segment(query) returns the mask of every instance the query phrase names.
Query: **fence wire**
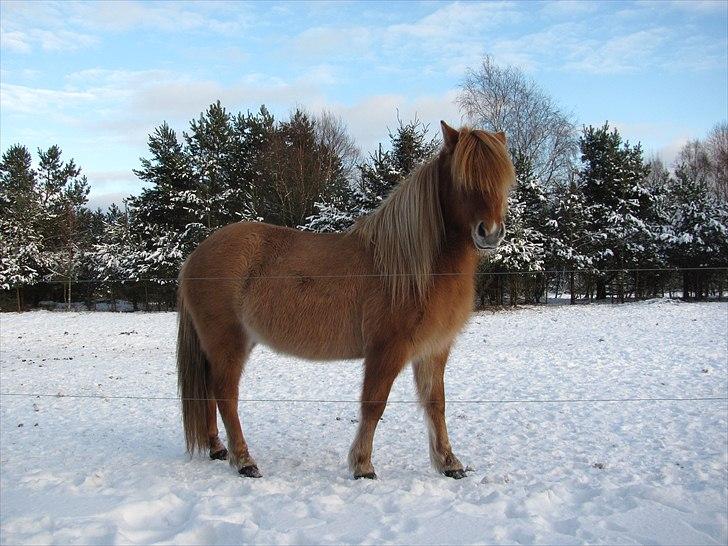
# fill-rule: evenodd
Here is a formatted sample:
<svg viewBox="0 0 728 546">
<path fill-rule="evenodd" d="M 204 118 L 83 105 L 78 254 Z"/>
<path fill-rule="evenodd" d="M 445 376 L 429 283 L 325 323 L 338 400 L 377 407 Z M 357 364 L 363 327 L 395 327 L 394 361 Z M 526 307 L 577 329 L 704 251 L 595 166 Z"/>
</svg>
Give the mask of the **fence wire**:
<svg viewBox="0 0 728 546">
<path fill-rule="evenodd" d="M 456 272 L 438 272 L 430 273 L 430 276 L 443 276 L 448 277 L 467 276 L 472 277 L 491 276 L 526 275 L 560 275 L 569 274 L 592 275 L 615 273 L 620 273 L 706 271 L 728 271 L 728 265 L 712 267 L 684 267 L 662 268 L 618 268 L 596 269 L 528 270 L 498 271 L 478 271 L 474 273 Z M 396 274 L 380 273 L 363 273 L 359 274 L 329 274 L 313 275 L 298 274 L 276 275 L 246 275 L 244 279 L 330 279 L 411 277 L 419 275 L 415 273 L 400 273 Z M 123 283 L 130 282 L 162 282 L 177 281 L 179 277 L 129 277 L 127 278 L 52 278 L 37 282 L 52 283 L 93 283 L 116 282 Z M 240 277 L 185 277 L 186 280 L 240 280 Z"/>
<path fill-rule="evenodd" d="M 178 401 L 231 401 L 241 403 L 300 403 L 373 404 L 377 403 L 394 404 L 426 404 L 441 401 L 431 400 L 423 402 L 419 400 L 373 400 L 347 399 L 304 399 L 282 398 L 242 398 L 236 399 L 202 398 L 171 396 L 108 395 L 92 394 L 39 393 L 19 392 L 2 392 L 0 397 L 53 398 L 116 400 Z M 555 398 L 517 399 L 446 399 L 445 404 L 540 404 L 599 403 L 644 402 L 728 402 L 728 397 L 703 396 L 701 397 L 645 397 L 623 398 Z"/>
</svg>

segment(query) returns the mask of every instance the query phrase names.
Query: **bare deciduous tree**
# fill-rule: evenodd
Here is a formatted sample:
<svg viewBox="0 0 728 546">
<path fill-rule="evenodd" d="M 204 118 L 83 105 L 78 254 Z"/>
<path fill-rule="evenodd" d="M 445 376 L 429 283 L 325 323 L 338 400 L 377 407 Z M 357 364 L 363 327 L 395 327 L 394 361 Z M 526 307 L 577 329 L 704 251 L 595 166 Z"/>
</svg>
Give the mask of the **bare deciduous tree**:
<svg viewBox="0 0 728 546">
<path fill-rule="evenodd" d="M 681 149 L 675 162 L 675 167 L 679 167 L 693 180 L 700 181 L 713 196 L 721 202 L 728 202 L 728 122 L 722 122 L 715 125 L 704 140 L 697 139 L 688 141 Z"/>
<path fill-rule="evenodd" d="M 348 128 L 341 118 L 329 111 L 324 111 L 314 118 L 316 136 L 319 146 L 329 151 L 327 168 L 323 169 L 328 172 L 329 179 L 334 176 L 334 158 L 339 158 L 341 173 L 346 179 L 350 179 L 355 170 L 356 165 L 360 159 L 361 153 L 353 138 L 348 132 Z"/>
<path fill-rule="evenodd" d="M 723 202 L 728 202 L 728 122 L 724 121 L 715 125 L 708 134 L 706 141 L 706 150 L 711 164 L 711 176 L 709 176 L 709 184 L 716 197 Z"/>
<path fill-rule="evenodd" d="M 525 76 L 521 70 L 512 66 L 501 67 L 495 64 L 490 56 L 486 56 L 479 68 L 468 70 L 456 102 L 469 122 L 490 131 L 503 131 L 507 134 L 509 148 L 514 157 L 529 160 L 535 174 L 545 184 L 567 180 L 577 148 L 576 129 L 570 115 L 561 111 L 550 97 L 534 82 Z"/>
</svg>

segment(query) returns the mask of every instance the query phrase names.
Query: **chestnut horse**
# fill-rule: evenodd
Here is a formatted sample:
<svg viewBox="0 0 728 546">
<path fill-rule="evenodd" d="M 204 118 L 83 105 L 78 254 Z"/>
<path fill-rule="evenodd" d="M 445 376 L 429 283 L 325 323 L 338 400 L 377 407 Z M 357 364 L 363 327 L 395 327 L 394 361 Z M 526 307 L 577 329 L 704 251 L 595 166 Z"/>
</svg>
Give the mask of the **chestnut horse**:
<svg viewBox="0 0 728 546">
<path fill-rule="evenodd" d="M 244 438 L 238 414 L 239 381 L 247 358 L 259 342 L 276 351 L 308 359 L 365 359 L 359 428 L 349 453 L 349 465 L 354 477 L 376 478 L 371 458 L 373 436 L 395 379 L 408 362 L 412 363 L 416 385 L 429 430 L 430 461 L 439 472 L 457 479 L 466 475 L 463 466 L 452 452 L 445 423 L 444 371 L 452 341 L 468 319 L 474 303 L 474 273 L 481 251 L 494 248 L 503 238 L 507 194 L 516 177 L 506 149 L 504 134 L 464 128 L 458 131 L 442 122 L 443 146 L 439 154 L 402 182 L 374 212 L 360 219 L 347 233 L 318 234 L 254 222 L 233 223 L 213 233 L 188 257 L 180 273 L 177 366 L 187 451 L 208 449 L 212 459 L 227 459 L 243 477 L 261 476 Z M 227 434 L 229 453 L 218 437 L 216 407 L 220 412 Z"/>
</svg>

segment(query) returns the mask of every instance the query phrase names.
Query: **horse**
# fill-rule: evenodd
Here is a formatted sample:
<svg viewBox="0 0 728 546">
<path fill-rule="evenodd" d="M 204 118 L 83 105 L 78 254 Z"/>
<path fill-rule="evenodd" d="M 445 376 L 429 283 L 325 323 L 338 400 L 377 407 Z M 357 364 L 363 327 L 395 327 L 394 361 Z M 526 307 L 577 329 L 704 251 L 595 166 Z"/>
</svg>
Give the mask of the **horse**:
<svg viewBox="0 0 728 546">
<path fill-rule="evenodd" d="M 211 459 L 226 459 L 242 477 L 262 476 L 245 440 L 238 415 L 239 382 L 247 359 L 255 345 L 262 344 L 277 352 L 313 360 L 364 359 L 358 430 L 347 457 L 353 478 L 377 478 L 371 459 L 374 433 L 394 381 L 408 362 L 412 365 L 418 396 L 429 432 L 429 450 L 432 466 L 446 476 L 459 479 L 467 473 L 451 448 L 445 420 L 444 371 L 452 343 L 468 319 L 474 305 L 474 274 L 480 255 L 495 248 L 504 238 L 508 191 L 516 181 L 504 134 L 468 128 L 454 129 L 442 121 L 443 146 L 438 153 L 397 186 L 375 211 L 361 218 L 347 232 L 320 234 L 255 222 L 240 222 L 225 226 L 210 235 L 187 258 L 179 275 L 177 366 L 186 447 L 190 455 L 207 449 Z M 227 432 L 228 449 L 221 442 L 217 425 L 218 409 Z"/>
</svg>

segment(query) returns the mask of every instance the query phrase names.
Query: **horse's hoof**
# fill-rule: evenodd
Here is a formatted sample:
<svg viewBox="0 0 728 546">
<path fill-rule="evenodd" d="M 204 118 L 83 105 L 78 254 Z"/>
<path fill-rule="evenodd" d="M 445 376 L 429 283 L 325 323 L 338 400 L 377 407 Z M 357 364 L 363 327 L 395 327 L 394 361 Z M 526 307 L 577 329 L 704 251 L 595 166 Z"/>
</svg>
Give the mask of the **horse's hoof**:
<svg viewBox="0 0 728 546">
<path fill-rule="evenodd" d="M 258 469 L 257 465 L 249 465 L 243 467 L 239 470 L 239 474 L 244 477 L 255 478 L 261 478 L 262 476 Z"/>
<path fill-rule="evenodd" d="M 461 479 L 467 476 L 465 469 L 455 469 L 453 470 L 447 470 L 443 472 L 445 476 L 455 479 Z"/>
<path fill-rule="evenodd" d="M 224 448 L 220 450 L 215 452 L 210 452 L 210 459 L 213 460 L 226 460 L 228 455 L 228 450 Z"/>
<path fill-rule="evenodd" d="M 361 478 L 373 480 L 377 479 L 376 473 L 372 472 L 366 472 L 368 473 L 359 474 L 355 474 L 353 479 L 357 480 Z"/>
</svg>

